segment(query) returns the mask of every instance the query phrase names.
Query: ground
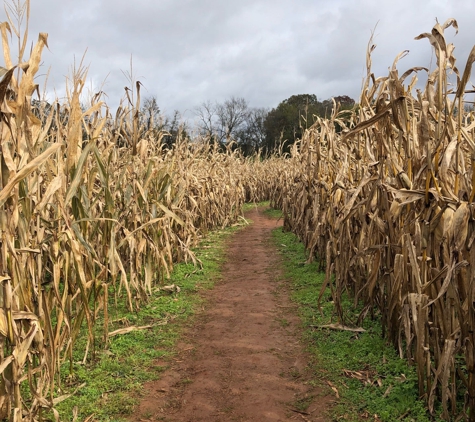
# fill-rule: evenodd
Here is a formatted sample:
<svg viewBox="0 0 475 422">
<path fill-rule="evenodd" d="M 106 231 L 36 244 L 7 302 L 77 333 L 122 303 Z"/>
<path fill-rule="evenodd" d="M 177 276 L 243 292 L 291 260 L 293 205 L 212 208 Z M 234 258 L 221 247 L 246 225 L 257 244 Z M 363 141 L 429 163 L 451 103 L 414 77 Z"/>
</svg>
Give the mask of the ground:
<svg viewBox="0 0 475 422">
<path fill-rule="evenodd" d="M 222 273 L 222 280 L 215 288 L 204 293 L 206 305 L 196 318 L 192 327 L 185 332 L 178 346 L 178 354 L 169 360 L 156 363 L 167 367 L 159 380 L 145 385 L 144 394 L 136 411 L 130 421 L 185 421 L 194 422 L 243 421 L 304 421 L 321 422 L 329 420 L 326 414 L 331 398 L 325 395 L 324 390 L 313 382 L 307 366 L 309 358 L 301 341 L 300 324 L 295 308 L 289 299 L 288 290 L 282 276 L 280 258 L 271 241 L 271 231 L 281 223 L 266 216 L 261 208 L 254 208 L 245 216 L 253 222 L 232 237 L 227 248 L 227 258 Z"/>
</svg>

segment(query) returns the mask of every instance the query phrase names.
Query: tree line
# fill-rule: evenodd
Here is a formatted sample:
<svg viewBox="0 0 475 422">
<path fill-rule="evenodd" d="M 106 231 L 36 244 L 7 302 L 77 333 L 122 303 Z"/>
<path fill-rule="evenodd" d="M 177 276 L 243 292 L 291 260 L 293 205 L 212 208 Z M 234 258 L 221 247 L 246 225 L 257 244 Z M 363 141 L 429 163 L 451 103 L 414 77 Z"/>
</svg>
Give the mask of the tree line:
<svg viewBox="0 0 475 422">
<path fill-rule="evenodd" d="M 288 150 L 294 141 L 301 138 L 305 130 L 313 124 L 316 116 L 327 117 L 331 114 L 335 103 L 339 105 L 340 109 L 352 109 L 355 105 L 355 101 L 347 95 L 339 96 L 321 101 L 313 94 L 301 94 L 292 96 L 282 101 L 274 109 L 250 107 L 246 99 L 239 97 L 231 97 L 223 102 L 216 102 L 206 101 L 193 110 L 195 120 L 193 128 L 187 123 L 180 122 L 180 115 L 176 110 L 171 118 L 162 116 L 155 97 L 150 97 L 145 100 L 142 110 L 142 118 L 146 119 L 148 128 L 152 125 L 156 125 L 158 129 L 165 130 L 168 134 L 164 139 L 171 144 L 179 133 L 197 134 L 224 147 L 232 141 L 247 154 L 251 154 L 259 150 L 265 153 L 269 153 L 279 149 Z"/>
<path fill-rule="evenodd" d="M 170 117 L 162 112 L 155 96 L 146 97 L 137 113 L 137 127 L 140 133 L 149 133 L 157 132 L 165 146 L 171 147 L 179 137 L 187 137 L 192 138 L 198 135 L 225 148 L 231 141 L 247 155 L 259 151 L 266 155 L 277 150 L 287 152 L 295 141 L 301 138 L 305 130 L 313 124 L 316 116 L 328 117 L 337 103 L 340 109 L 352 109 L 355 105 L 355 100 L 345 95 L 319 101 L 315 94 L 301 94 L 292 96 L 282 101 L 274 108 L 251 108 L 245 98 L 239 97 L 231 97 L 222 102 L 205 101 L 193 110 L 195 120 L 192 126 L 189 121 L 184 121 L 178 111 L 174 111 Z M 42 104 L 43 118 L 52 110 L 50 104 Z M 59 110 L 63 120 L 68 118 L 68 110 Z M 34 108 L 40 109 L 40 102 L 33 101 Z"/>
<path fill-rule="evenodd" d="M 257 150 L 261 150 L 265 152 L 270 152 L 283 147 L 286 151 L 294 141 L 301 138 L 305 130 L 314 123 L 315 116 L 325 117 L 330 115 L 336 102 L 343 109 L 352 109 L 355 105 L 355 101 L 347 96 L 339 96 L 334 98 L 335 104 L 331 98 L 320 102 L 315 94 L 301 94 L 292 96 L 279 103 L 276 107 L 271 109 L 250 107 L 244 98 L 232 97 L 221 103 L 205 102 L 195 109 L 197 127 L 201 135 L 209 138 L 221 144 L 226 144 L 233 139 L 244 152 L 252 153 Z"/>
</svg>

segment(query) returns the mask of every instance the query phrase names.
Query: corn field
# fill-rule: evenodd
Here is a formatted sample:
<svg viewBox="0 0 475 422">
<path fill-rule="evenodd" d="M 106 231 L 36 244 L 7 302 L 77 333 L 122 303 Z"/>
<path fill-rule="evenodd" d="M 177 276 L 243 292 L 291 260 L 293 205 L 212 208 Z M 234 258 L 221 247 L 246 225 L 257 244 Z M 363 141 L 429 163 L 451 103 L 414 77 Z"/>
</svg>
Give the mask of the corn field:
<svg viewBox="0 0 475 422">
<path fill-rule="evenodd" d="M 316 257 L 325 262 L 326 286 L 331 288 L 337 317 L 344 324 L 360 324 L 365 317 L 380 311 L 387 336 L 407 360 L 418 368 L 420 394 L 433 415 L 440 403 L 444 419 L 459 418 L 475 421 L 475 382 L 474 319 L 475 237 L 475 124 L 472 111 L 467 111 L 465 96 L 475 54 L 473 49 L 462 73 L 457 68 L 452 45 L 445 42 L 444 30 L 457 24 L 453 19 L 418 37 L 429 39 L 437 58 L 437 69 L 412 68 L 399 77 L 396 59 L 387 77 L 376 78 L 371 72 L 371 42 L 367 52 L 367 75 L 358 108 L 352 112 L 335 110 L 329 119 L 318 118 L 286 158 L 278 154 L 262 161 L 259 156 L 244 158 L 238 150 L 219 151 L 206 140 L 190 142 L 183 135 L 171 149 L 162 144 L 163 133 L 147 129 L 140 120 L 140 81 L 128 89 L 120 107 L 113 113 L 102 100 L 102 92 L 93 96 L 85 108 L 81 101 L 88 70 L 81 65 L 74 69 L 67 83 L 67 99 L 47 107 L 45 103 L 31 101 L 38 89 L 35 80 L 48 34 L 40 34 L 28 59 L 24 59 L 28 32 L 22 34 L 10 19 L 0 25 L 5 66 L 0 84 L 1 171 L 0 176 L 0 418 L 15 421 L 40 421 L 45 410 L 51 410 L 59 421 L 55 405 L 68 397 L 54 395 L 61 383 L 60 368 L 71 362 L 81 328 L 87 327 L 88 338 L 83 359 L 95 355 L 97 344 L 108 344 L 111 295 L 126 302 L 130 310 L 138 309 L 180 260 L 198 263 L 191 249 L 210 230 L 234 224 L 240 217 L 243 203 L 268 199 L 285 213 L 285 226 L 298 234 L 309 250 L 309 259 Z M 346 291 L 363 307 L 359 321 L 346 321 L 339 303 Z M 18 38 L 19 58 L 12 59 L 10 40 L 12 33 Z M 424 90 L 416 90 L 417 74 L 428 73 Z M 98 320 L 103 324 L 100 342 L 96 339 Z"/>
<path fill-rule="evenodd" d="M 84 359 L 95 353 L 97 339 L 95 335 L 96 320 L 104 321 L 101 344 L 108 344 L 110 294 L 126 301 L 129 309 L 134 310 L 146 301 L 153 288 L 169 276 L 175 262 L 191 260 L 198 264 L 191 249 L 207 231 L 233 224 L 240 218 L 244 201 L 260 200 L 266 196 L 269 188 L 263 177 L 263 167 L 259 160 L 245 159 L 236 151 L 219 152 L 207 142 L 190 142 L 186 139 L 179 140 L 172 149 L 164 148 L 160 138 L 164 135 L 147 129 L 140 123 L 140 81 L 128 91 L 122 104 L 113 115 L 97 93 L 85 109 L 80 100 L 88 70 L 79 66 L 68 81 L 66 101 L 49 107 L 40 102 L 31 103 L 37 88 L 34 81 L 47 40 L 47 34 L 40 34 L 27 61 L 23 59 L 28 33 L 23 34 L 18 65 L 11 58 L 9 34 L 19 35 L 11 20 L 0 25 L 5 65 L 0 87 L 1 121 L 0 227 L 1 231 L 0 274 L 0 418 L 16 421 L 41 420 L 44 409 L 52 409 L 58 421 L 60 417 L 53 407 L 68 396 L 55 397 L 55 392 L 61 383 L 59 375 L 61 365 L 72 364 L 73 351 L 82 326 L 87 326 L 88 338 Z"/>
<path fill-rule="evenodd" d="M 331 287 L 336 315 L 342 324 L 360 324 L 364 318 L 377 312 L 381 315 L 386 335 L 396 347 L 401 357 L 417 368 L 420 398 L 426 400 L 430 414 L 436 415 L 438 405 L 444 420 L 475 420 L 475 244 L 475 161 L 474 112 L 466 102 L 467 94 L 474 93 L 467 86 L 475 56 L 474 47 L 463 70 L 458 68 L 453 54 L 454 46 L 445 42 L 444 31 L 451 26 L 458 30 L 456 20 L 451 19 L 442 24 L 437 24 L 430 33 L 423 33 L 417 39 L 427 38 L 435 52 L 437 67 L 431 71 L 422 67 L 411 68 L 401 75 L 397 68 L 398 61 L 405 53 L 398 55 L 386 77 L 375 77 L 371 71 L 371 53 L 375 46 L 370 42 L 367 55 L 367 72 L 358 107 L 351 115 L 336 108 L 330 119 L 319 119 L 295 147 L 286 169 L 280 176 L 281 191 L 273 199 L 274 205 L 283 208 L 286 227 L 298 234 L 310 252 L 310 259 L 316 256 L 326 263 L 325 287 Z M 358 321 L 347 321 L 340 305 L 343 293 L 349 293 L 363 308 Z M 417 89 L 416 83 L 421 72 L 428 76 L 423 89 Z"/>
</svg>

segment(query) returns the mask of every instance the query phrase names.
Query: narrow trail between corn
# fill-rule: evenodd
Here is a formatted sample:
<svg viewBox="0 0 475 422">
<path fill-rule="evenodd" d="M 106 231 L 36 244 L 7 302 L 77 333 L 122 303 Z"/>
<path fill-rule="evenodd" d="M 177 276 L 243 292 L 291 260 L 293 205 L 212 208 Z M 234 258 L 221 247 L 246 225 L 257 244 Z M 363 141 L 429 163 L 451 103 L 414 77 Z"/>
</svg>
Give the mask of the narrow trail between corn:
<svg viewBox="0 0 475 422">
<path fill-rule="evenodd" d="M 132 419 L 142 421 L 185 421 L 189 422 L 248 421 L 324 421 L 329 398 L 323 396 L 321 390 L 306 383 L 308 358 L 300 341 L 299 320 L 289 298 L 282 276 L 280 257 L 271 241 L 271 231 L 281 223 L 264 215 L 262 208 L 255 208 L 246 215 L 253 223 L 232 236 L 227 248 L 227 258 L 222 270 L 222 281 L 212 290 L 204 292 L 206 303 L 204 311 L 195 319 L 193 327 L 186 331 L 180 344 L 178 356 L 168 362 L 169 368 L 163 372 L 161 379 L 145 385 L 145 394 Z"/>
</svg>

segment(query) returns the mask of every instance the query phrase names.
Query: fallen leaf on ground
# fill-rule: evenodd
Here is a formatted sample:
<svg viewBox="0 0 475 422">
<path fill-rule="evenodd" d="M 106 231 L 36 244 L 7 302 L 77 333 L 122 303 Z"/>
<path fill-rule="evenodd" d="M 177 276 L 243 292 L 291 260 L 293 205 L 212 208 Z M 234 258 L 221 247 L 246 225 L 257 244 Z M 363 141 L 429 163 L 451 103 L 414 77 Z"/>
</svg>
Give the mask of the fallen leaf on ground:
<svg viewBox="0 0 475 422">
<path fill-rule="evenodd" d="M 137 331 L 141 330 L 148 329 L 152 328 L 152 325 L 148 325 L 146 326 L 139 326 L 141 327 L 132 326 L 125 328 L 119 329 L 109 333 L 109 337 L 111 337 L 117 335 L 126 334 L 133 331 Z"/>
</svg>

